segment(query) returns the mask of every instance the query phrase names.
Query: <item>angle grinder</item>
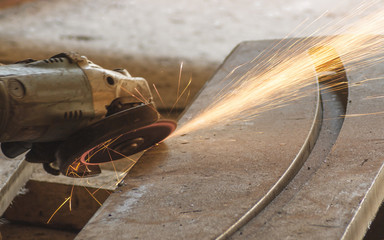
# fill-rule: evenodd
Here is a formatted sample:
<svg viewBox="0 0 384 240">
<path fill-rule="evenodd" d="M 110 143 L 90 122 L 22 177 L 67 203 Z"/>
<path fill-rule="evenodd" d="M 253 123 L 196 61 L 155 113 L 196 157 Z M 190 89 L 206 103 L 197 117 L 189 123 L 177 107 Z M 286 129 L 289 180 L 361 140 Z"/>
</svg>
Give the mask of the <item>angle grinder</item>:
<svg viewBox="0 0 384 240">
<path fill-rule="evenodd" d="M 1 149 L 4 155 L 9 158 L 14 158 L 26 152 L 25 160 L 34 163 L 43 163 L 44 169 L 49 173 L 56 175 L 61 173 L 67 176 L 80 177 L 91 176 L 100 173 L 99 164 L 120 159 L 150 148 L 165 139 L 176 127 L 176 123 L 171 120 L 160 120 L 160 115 L 156 109 L 150 89 L 145 79 L 131 76 L 126 69 L 107 70 L 93 63 L 85 57 L 75 53 L 62 53 L 47 59 L 38 61 L 30 59 L 13 64 L 0 66 L 0 135 Z"/>
</svg>

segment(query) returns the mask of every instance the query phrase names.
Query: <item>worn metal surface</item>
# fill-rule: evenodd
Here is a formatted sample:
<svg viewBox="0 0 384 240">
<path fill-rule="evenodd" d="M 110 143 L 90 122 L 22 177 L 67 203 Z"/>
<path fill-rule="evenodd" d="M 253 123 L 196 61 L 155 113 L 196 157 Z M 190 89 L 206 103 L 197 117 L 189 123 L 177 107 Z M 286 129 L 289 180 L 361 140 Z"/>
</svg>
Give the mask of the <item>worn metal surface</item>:
<svg viewBox="0 0 384 240">
<path fill-rule="evenodd" d="M 263 114 L 252 121 L 229 124 L 171 139 L 157 149 L 147 152 L 126 179 L 127 185 L 121 188 L 107 200 L 105 204 L 80 233 L 76 239 L 104 238 L 113 234 L 118 239 L 130 238 L 147 239 L 158 237 L 166 239 L 213 239 L 224 232 L 267 193 L 287 168 L 304 143 L 315 114 L 315 96 L 313 95 L 284 107 Z M 384 132 L 382 126 L 383 86 L 384 64 L 376 64 L 353 73 L 346 72 L 349 83 L 347 107 L 342 103 L 347 101 L 336 93 L 323 93 L 324 118 L 318 141 L 301 170 L 278 197 L 254 218 L 232 236 L 233 239 L 341 239 L 361 239 L 384 198 L 382 162 L 384 156 L 381 145 Z M 220 91 L 223 77 L 234 67 L 249 60 L 253 56 L 265 48 L 270 41 L 244 43 L 234 50 L 180 121 L 181 125 L 207 104 L 216 91 Z"/>
<path fill-rule="evenodd" d="M 35 226 L 20 224 L 10 223 L 6 222 L 0 224 L 0 230 L 4 240 L 10 239 L 25 240 L 29 240 L 33 239 L 38 240 L 53 240 L 51 239 L 60 240 L 72 240 L 76 237 L 76 232 L 72 232 L 60 230 L 46 228 Z"/>
<path fill-rule="evenodd" d="M 19 157 L 15 159 L 8 159 L 4 156 L 0 155 L 0 214 L 2 215 L 19 191 L 25 184 L 28 180 L 32 173 L 34 169 L 34 165 L 23 160 L 24 156 Z"/>
<path fill-rule="evenodd" d="M 127 184 L 109 198 L 98 213 L 94 216 L 79 235 L 77 239 L 103 238 L 113 235 L 119 239 L 132 239 L 136 237 L 140 239 L 150 239 L 156 237 L 177 239 L 184 238 L 206 239 L 218 236 L 258 200 L 264 196 L 282 175 L 303 146 L 313 124 L 316 111 L 317 95 L 313 94 L 284 107 L 263 114 L 250 122 L 238 122 L 216 127 L 167 140 L 166 144 L 146 153 L 128 176 Z M 262 41 L 255 44 L 249 43 L 242 44 L 234 51 L 207 85 L 180 121 L 181 124 L 186 121 L 212 101 L 212 97 L 227 83 L 221 80 L 235 67 L 250 60 L 269 45 L 270 41 Z M 311 89 L 316 90 L 315 78 Z M 245 69 L 240 70 L 239 74 L 244 74 Z"/>
<path fill-rule="evenodd" d="M 36 181 L 31 180 L 26 183 L 23 192 L 14 198 L 12 203 L 9 208 L 5 211 L 2 217 L 10 221 L 50 228 L 53 228 L 65 230 L 78 231 L 83 227 L 109 195 L 110 193 L 104 189 L 100 189 L 88 187 Z M 51 216 L 65 200 L 71 196 L 71 204 L 67 203 L 57 211 L 53 217 Z M 89 193 L 94 193 L 92 197 Z"/>
<path fill-rule="evenodd" d="M 280 210 L 281 214 L 270 217 L 265 225 L 261 218 L 256 219 L 244 229 L 242 237 L 263 236 L 264 232 L 273 233 L 273 237 L 289 236 L 296 239 L 299 235 L 303 239 L 315 236 L 323 238 L 339 238 L 343 236 L 347 239 L 354 238 L 358 239 L 362 237 L 383 199 L 382 185 L 383 181 L 382 164 L 383 156 L 381 144 L 383 132 L 381 127 L 382 121 L 381 113 L 363 116 L 346 118 L 337 141 L 330 154 L 324 159 L 319 168 L 315 170 L 310 178 L 301 188 Z M 347 114 L 377 113 L 381 111 L 383 103 L 381 99 L 375 97 L 382 95 L 382 79 L 363 83 L 364 79 L 369 79 L 373 77 L 380 78 L 384 75 L 382 63 L 349 75 L 350 84 L 358 85 L 350 88 L 350 94 Z M 270 231 L 279 225 L 280 231 Z"/>
<path fill-rule="evenodd" d="M 328 156 L 319 159 L 306 162 L 311 169 L 308 179 L 300 184 L 296 184 L 303 180 L 305 168 L 298 176 L 297 181 L 292 183 L 279 197 L 264 213 L 256 218 L 237 234 L 236 238 L 254 238 L 269 239 L 273 238 L 304 239 L 312 238 L 323 239 L 337 238 L 352 239 L 361 239 L 365 233 L 384 197 L 382 163 L 383 165 L 382 137 L 384 133 L 382 126 L 382 111 L 383 101 L 382 96 L 384 69 L 383 63 L 378 63 L 373 66 L 361 69 L 356 72 L 347 73 L 348 80 L 350 85 L 346 119 L 343 124 L 336 142 Z M 374 81 L 364 81 L 373 78 L 377 79 Z M 323 148 L 324 144 L 318 147 Z"/>
</svg>

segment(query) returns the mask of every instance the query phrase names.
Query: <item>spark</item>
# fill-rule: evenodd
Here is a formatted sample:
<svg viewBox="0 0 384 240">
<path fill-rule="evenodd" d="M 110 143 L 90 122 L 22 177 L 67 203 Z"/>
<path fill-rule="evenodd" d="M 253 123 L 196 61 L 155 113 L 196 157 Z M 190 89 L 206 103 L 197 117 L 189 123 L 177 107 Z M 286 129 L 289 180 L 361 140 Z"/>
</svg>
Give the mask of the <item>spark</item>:
<svg viewBox="0 0 384 240">
<path fill-rule="evenodd" d="M 94 194 L 89 191 L 87 187 L 84 187 L 84 188 L 96 202 L 101 206 L 102 205 L 98 199 L 94 196 Z"/>
<path fill-rule="evenodd" d="M 149 100 L 144 97 L 140 91 L 136 88 L 135 87 L 135 91 L 138 93 L 142 100 L 141 101 L 145 103 L 149 103 Z"/>
<path fill-rule="evenodd" d="M 71 202 L 72 198 L 74 189 L 74 184 L 71 189 L 71 192 L 69 198 L 70 198 L 69 205 L 69 210 L 72 211 L 72 200 Z"/>
<path fill-rule="evenodd" d="M 193 79 L 191 75 L 189 79 L 185 86 L 182 86 L 182 79 L 184 64 L 184 62 L 181 62 L 180 64 L 177 82 L 177 88 L 176 99 L 175 101 L 169 109 L 167 113 L 168 117 L 182 100 L 183 96 L 185 96 L 184 102 L 182 106 L 186 106 L 188 102 L 190 96 L 191 90 L 190 90 Z M 165 109 L 167 108 L 162 96 L 161 95 L 155 84 L 152 84 L 155 91 L 160 101 L 163 108 Z"/>
<path fill-rule="evenodd" d="M 353 24 L 348 25 L 332 31 L 333 35 L 329 36 L 287 40 L 284 45 L 290 44 L 281 49 L 282 42 L 263 52 L 251 61 L 239 67 L 230 73 L 233 79 L 221 90 L 219 95 L 214 96 L 214 101 L 198 114 L 180 127 L 172 136 L 179 136 L 194 131 L 210 127 L 218 124 L 222 125 L 232 121 L 252 118 L 266 111 L 280 107 L 308 94 L 301 91 L 314 83 L 316 72 L 314 68 L 314 61 L 317 66 L 328 65 L 332 68 L 337 57 L 341 57 L 346 72 L 353 71 L 384 61 L 382 56 L 384 47 L 383 39 L 376 35 L 384 26 L 384 11 L 380 10 L 359 20 Z M 324 89 L 335 91 L 345 88 L 344 84 L 334 82 L 328 83 L 324 80 L 325 85 Z M 355 16 L 348 16 L 344 20 L 350 20 Z M 248 68 L 245 74 L 239 70 Z M 318 76 L 319 81 L 322 81 L 322 77 Z M 365 10 L 367 6 L 359 8 Z"/>
<path fill-rule="evenodd" d="M 312 90 L 301 91 L 314 83 L 315 75 L 320 80 L 338 72 L 332 71 L 315 71 L 314 61 L 318 67 L 324 64 L 332 64 L 336 58 L 332 51 L 336 51 L 342 60 L 346 70 L 350 71 L 369 66 L 377 62 L 382 62 L 383 40 L 375 36 L 384 26 L 384 11 L 380 11 L 362 18 L 354 24 L 350 24 L 340 28 L 334 28 L 345 22 L 352 21 L 356 16 L 360 17 L 371 5 L 363 4 L 354 10 L 351 15 L 336 23 L 330 23 L 315 31 L 306 38 L 289 40 L 288 36 L 274 45 L 261 52 L 253 59 L 236 67 L 225 77 L 221 80 L 222 88 L 216 96 L 212 96 L 215 100 L 197 115 L 180 127 L 172 136 L 179 136 L 190 132 L 208 128 L 216 124 L 222 125 L 232 121 L 247 121 L 267 111 L 284 106 L 313 92 Z M 89 162 L 90 158 L 99 151 L 115 151 L 109 148 L 111 142 L 107 142 L 103 145 L 97 146 L 97 151 L 83 155 L 83 161 L 79 160 L 76 164 L 69 168 L 73 170 L 70 174 L 80 177 L 76 172 L 80 167 L 81 163 Z M 176 102 L 171 109 L 173 109 L 186 92 L 189 99 L 191 79 L 182 91 L 181 86 L 181 81 L 183 66 L 183 61 L 179 70 Z M 322 85 L 322 91 L 338 91 L 346 88 L 346 84 L 342 82 L 333 82 Z M 71 193 L 55 211 L 49 219 L 48 224 L 58 211 L 68 202 L 71 211 L 71 201 L 73 193 L 73 187 Z M 116 186 L 127 173 L 137 162 L 131 158 L 132 164 L 116 177 Z M 121 88 L 137 100 L 147 102 L 143 95 L 135 88 L 136 94 L 131 93 L 126 88 Z M 342 117 L 355 117 L 373 114 L 383 114 L 384 112 L 376 113 L 350 114 Z M 93 192 L 85 188 L 98 204 L 102 205 L 94 195 L 100 188 Z M 326 14 L 325 13 L 304 28 L 301 32 L 307 29 Z M 367 79 L 353 85 L 362 84 L 367 81 L 383 80 L 379 79 Z M 322 38 L 309 38 L 317 35 L 333 34 Z M 154 89 L 163 105 L 165 105 L 155 85 Z M 315 46 L 319 46 L 314 54 L 310 54 Z M 294 31 L 309 20 L 305 19 Z M 121 154 L 123 158 L 130 158 Z M 242 73 L 247 69 L 245 74 Z"/>
<path fill-rule="evenodd" d="M 160 94 L 155 84 L 153 84 L 153 88 L 154 88 L 162 104 L 163 108 L 165 108 L 165 105 L 163 99 Z"/>
<path fill-rule="evenodd" d="M 176 95 L 178 99 L 179 95 L 181 82 L 182 72 L 183 66 L 183 62 L 181 62 L 180 67 L 178 80 L 177 95 Z"/>
<path fill-rule="evenodd" d="M 363 116 L 376 115 L 384 114 L 384 111 L 382 111 L 380 112 L 365 113 L 353 114 L 348 114 L 342 116 L 344 117 L 359 117 Z"/>
<path fill-rule="evenodd" d="M 181 98 L 184 94 L 189 88 L 190 85 L 192 81 L 192 77 L 191 77 L 185 88 L 183 90 L 179 96 L 178 94 L 178 96 L 170 111 L 171 113 Z"/>
<path fill-rule="evenodd" d="M 113 160 L 109 150 L 108 148 L 107 150 L 109 158 L 114 170 L 116 176 L 116 180 L 119 181 L 119 178 L 116 167 Z"/>
<path fill-rule="evenodd" d="M 189 88 L 187 95 L 185 99 L 184 106 L 186 106 L 190 96 L 190 90 Z"/>
<path fill-rule="evenodd" d="M 149 100 L 145 98 L 141 92 L 136 88 L 133 89 L 138 93 L 139 96 L 136 95 L 131 92 L 127 89 L 125 87 L 121 86 L 121 89 L 132 96 L 132 97 L 136 99 L 140 102 L 146 103 L 150 102 Z"/>
<path fill-rule="evenodd" d="M 363 99 L 367 100 L 374 99 L 379 99 L 384 98 L 384 96 L 368 96 Z"/>
<path fill-rule="evenodd" d="M 47 224 L 50 223 L 50 222 L 52 219 L 61 208 L 70 200 L 71 200 L 71 196 L 69 197 L 67 197 L 63 203 L 56 209 L 49 219 L 48 218 Z"/>
</svg>

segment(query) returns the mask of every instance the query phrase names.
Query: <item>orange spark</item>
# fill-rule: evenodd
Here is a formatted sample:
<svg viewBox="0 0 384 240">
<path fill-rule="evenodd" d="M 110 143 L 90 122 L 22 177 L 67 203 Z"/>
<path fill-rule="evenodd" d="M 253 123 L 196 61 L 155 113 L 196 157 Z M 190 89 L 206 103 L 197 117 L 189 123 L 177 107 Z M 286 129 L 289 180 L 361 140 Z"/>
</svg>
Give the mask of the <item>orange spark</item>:
<svg viewBox="0 0 384 240">
<path fill-rule="evenodd" d="M 176 136 L 212 126 L 218 123 L 223 124 L 229 121 L 248 119 L 269 110 L 289 104 L 290 101 L 304 97 L 300 90 L 314 83 L 315 70 L 311 58 L 307 51 L 315 46 L 329 46 L 337 51 L 348 71 L 354 70 L 371 65 L 379 61 L 383 61 L 381 56 L 383 49 L 383 40 L 374 36 L 384 29 L 384 11 L 381 10 L 360 20 L 354 24 L 338 29 L 334 29 L 331 24 L 340 25 L 332 23 L 314 32 L 311 36 L 322 34 L 337 34 L 333 36 L 328 36 L 321 39 L 294 39 L 290 41 L 281 41 L 262 52 L 251 61 L 234 68 L 223 81 L 230 80 L 217 96 L 213 96 L 214 101 L 190 121 L 181 126 L 172 136 Z M 334 57 L 327 48 L 321 48 L 316 54 L 316 63 L 331 63 Z M 180 99 L 190 84 L 180 93 L 180 85 L 183 63 L 180 64 L 176 102 Z M 343 20 L 348 22 L 368 8 L 368 4 L 358 8 L 348 17 Z M 48 221 L 48 224 L 57 212 L 69 201 L 71 210 L 72 189 L 70 196 L 57 208 Z M 140 101 L 146 101 L 140 92 L 136 89 L 137 94 L 130 93 L 126 88 L 122 89 Z M 244 75 L 236 76 L 239 69 L 250 68 Z M 322 90 L 334 91 L 335 85 L 324 86 Z M 136 161 L 132 159 L 133 164 L 128 167 L 119 177 L 125 174 L 133 167 Z M 103 146 L 99 146 L 98 151 L 105 150 L 110 150 L 107 143 Z M 80 165 L 80 160 L 77 166 L 71 166 L 75 172 Z M 100 204 L 93 194 L 86 188 L 90 195 Z M 346 87 L 340 84 L 336 89 L 341 89 Z M 362 116 L 368 113 L 345 116 Z M 378 80 L 382 79 L 368 79 L 364 81 Z M 154 87 L 162 102 L 160 95 L 154 85 Z M 306 28 L 312 25 L 312 21 Z M 279 49 L 289 49 L 289 51 Z"/>
<path fill-rule="evenodd" d="M 94 194 L 89 191 L 87 187 L 84 187 L 84 188 L 96 202 L 101 206 L 102 205 L 94 195 Z"/>
<path fill-rule="evenodd" d="M 178 94 L 178 96 L 170 111 L 171 113 L 179 101 L 181 97 L 185 94 L 186 91 L 189 87 L 192 81 L 192 77 L 191 77 L 185 88 L 183 90 L 179 96 Z"/>
<path fill-rule="evenodd" d="M 163 107 L 165 108 L 165 105 L 163 100 L 155 84 L 153 84 L 153 88 L 154 88 L 161 102 Z"/>
<path fill-rule="evenodd" d="M 384 40 L 376 35 L 384 28 L 384 11 L 380 10 L 373 14 L 369 15 L 354 23 L 332 32 L 337 35 L 315 38 L 295 39 L 287 41 L 290 45 L 280 50 L 281 45 L 272 46 L 277 50 L 267 50 L 247 64 L 250 68 L 246 73 L 234 78 L 229 85 L 220 91 L 220 95 L 214 97 L 215 101 L 194 117 L 176 130 L 173 136 L 177 136 L 218 124 L 222 125 L 236 119 L 248 119 L 264 112 L 281 106 L 304 96 L 300 90 L 314 83 L 315 72 L 313 62 L 309 56 L 309 50 L 317 46 L 315 57 L 316 64 L 332 64 L 335 58 L 330 49 L 334 49 L 342 60 L 345 68 L 349 71 L 353 71 L 383 61 Z M 336 89 L 341 89 L 346 86 L 336 86 Z M 345 19 L 350 21 L 353 16 Z"/>
<path fill-rule="evenodd" d="M 55 215 L 65 204 L 67 202 L 71 199 L 71 195 L 70 197 L 67 197 L 63 203 L 56 209 L 47 222 L 47 224 L 50 223 L 50 222 Z"/>
<path fill-rule="evenodd" d="M 179 97 L 180 86 L 181 84 L 181 79 L 183 66 L 183 62 L 181 62 L 180 67 L 178 80 L 177 95 L 175 96 Z"/>
</svg>

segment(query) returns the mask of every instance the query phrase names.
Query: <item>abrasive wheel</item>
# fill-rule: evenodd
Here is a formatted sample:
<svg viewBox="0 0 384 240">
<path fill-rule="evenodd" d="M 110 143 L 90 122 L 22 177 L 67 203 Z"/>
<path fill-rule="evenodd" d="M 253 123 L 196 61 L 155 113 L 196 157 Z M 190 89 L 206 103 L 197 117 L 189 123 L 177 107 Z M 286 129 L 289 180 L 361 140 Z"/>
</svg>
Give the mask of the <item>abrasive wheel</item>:
<svg viewBox="0 0 384 240">
<path fill-rule="evenodd" d="M 64 175 L 75 177 L 82 177 L 91 176 L 100 172 L 97 165 L 106 162 L 123 158 L 123 156 L 128 156 L 146 149 L 165 139 L 176 127 L 176 123 L 169 120 L 163 121 L 159 121 L 159 115 L 153 105 L 140 105 L 140 106 L 125 110 L 111 115 L 83 129 L 78 133 L 72 136 L 62 144 L 60 146 L 56 154 L 57 164 Z"/>
<path fill-rule="evenodd" d="M 97 165 L 103 163 L 121 159 L 147 149 L 159 143 L 169 136 L 173 132 L 176 127 L 176 123 L 171 120 L 160 120 L 157 122 L 152 124 L 138 129 L 133 131 L 121 134 L 119 136 L 110 139 L 94 147 L 83 153 L 83 154 L 80 158 L 81 162 L 86 165 Z"/>
</svg>

